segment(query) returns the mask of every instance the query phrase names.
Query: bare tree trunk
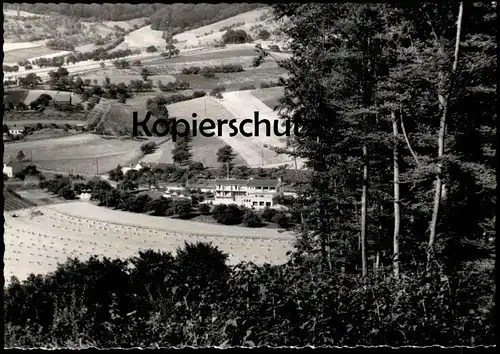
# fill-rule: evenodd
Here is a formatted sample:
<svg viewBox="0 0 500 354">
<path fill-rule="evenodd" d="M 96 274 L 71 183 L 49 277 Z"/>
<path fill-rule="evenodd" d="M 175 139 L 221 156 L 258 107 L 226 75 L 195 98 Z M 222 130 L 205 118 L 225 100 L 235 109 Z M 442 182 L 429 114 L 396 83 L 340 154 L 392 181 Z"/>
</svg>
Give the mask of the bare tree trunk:
<svg viewBox="0 0 500 354">
<path fill-rule="evenodd" d="M 430 232 L 427 255 L 427 268 L 429 271 L 435 241 L 437 232 L 437 225 L 439 216 L 439 212 L 442 196 L 443 185 L 442 172 L 443 172 L 442 159 L 444 155 L 445 136 L 447 119 L 449 108 L 450 97 L 452 93 L 450 89 L 449 94 L 445 97 L 442 91 L 438 92 L 438 98 L 442 108 L 442 112 L 438 136 L 438 160 L 435 186 L 434 203 L 431 222 L 430 225 Z M 463 2 L 461 2 L 459 6 L 459 12 L 457 21 L 456 44 L 455 42 L 454 60 L 452 70 L 452 83 L 454 82 L 457 70 L 462 20 L 463 14 Z"/>
<path fill-rule="evenodd" d="M 391 114 L 393 129 L 394 138 L 393 153 L 393 165 L 394 171 L 393 175 L 394 193 L 394 222 L 393 245 L 393 273 L 396 278 L 400 277 L 399 276 L 400 270 L 400 258 L 399 260 L 400 252 L 399 242 L 400 232 L 401 217 L 400 212 L 400 188 L 399 181 L 400 177 L 399 164 L 399 158 L 398 143 L 399 135 L 398 124 L 396 114 L 393 110 Z"/>
<path fill-rule="evenodd" d="M 296 180 L 297 186 L 299 182 L 298 166 L 296 156 L 296 151 L 295 142 L 292 142 L 293 146 L 294 165 L 295 170 Z M 304 223 L 304 218 L 302 209 L 300 213 L 301 219 L 301 224 L 303 227 Z"/>
<path fill-rule="evenodd" d="M 361 247 L 362 269 L 362 275 L 365 276 L 367 275 L 367 255 L 366 244 L 367 214 L 367 209 L 368 173 L 367 148 L 365 144 L 363 147 L 363 157 L 364 161 L 363 176 L 363 185 L 361 207 Z"/>
</svg>

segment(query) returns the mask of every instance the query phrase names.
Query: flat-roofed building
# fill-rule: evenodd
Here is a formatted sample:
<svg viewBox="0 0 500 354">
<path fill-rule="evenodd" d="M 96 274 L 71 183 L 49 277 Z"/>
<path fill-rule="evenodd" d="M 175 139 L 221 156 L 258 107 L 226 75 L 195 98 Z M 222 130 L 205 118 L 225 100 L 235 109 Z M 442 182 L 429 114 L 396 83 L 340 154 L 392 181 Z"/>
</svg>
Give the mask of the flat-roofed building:
<svg viewBox="0 0 500 354">
<path fill-rule="evenodd" d="M 266 207 L 272 207 L 274 204 L 274 197 L 281 192 L 281 179 L 252 179 L 248 180 L 236 179 L 216 179 L 214 182 L 214 200 L 213 204 L 234 204 L 256 209 L 262 209 Z"/>
</svg>

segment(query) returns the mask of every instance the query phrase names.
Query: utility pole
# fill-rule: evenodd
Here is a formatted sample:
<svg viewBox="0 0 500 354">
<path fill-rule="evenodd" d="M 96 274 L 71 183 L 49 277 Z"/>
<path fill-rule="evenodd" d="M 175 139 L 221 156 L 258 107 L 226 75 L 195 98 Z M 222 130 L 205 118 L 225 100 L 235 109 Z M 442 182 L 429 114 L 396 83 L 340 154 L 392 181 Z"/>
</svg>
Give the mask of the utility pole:
<svg viewBox="0 0 500 354">
<path fill-rule="evenodd" d="M 96 175 L 99 175 L 98 171 L 99 169 L 98 162 L 98 158 L 96 155 Z"/>
</svg>

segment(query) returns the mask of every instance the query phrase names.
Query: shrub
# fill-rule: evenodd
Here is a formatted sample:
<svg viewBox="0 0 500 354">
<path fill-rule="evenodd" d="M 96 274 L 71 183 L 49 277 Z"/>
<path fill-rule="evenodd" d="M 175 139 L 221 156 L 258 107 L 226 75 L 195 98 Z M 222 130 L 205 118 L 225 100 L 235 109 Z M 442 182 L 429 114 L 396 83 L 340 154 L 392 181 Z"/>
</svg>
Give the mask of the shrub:
<svg viewBox="0 0 500 354">
<path fill-rule="evenodd" d="M 14 177 L 15 178 L 20 179 L 18 180 L 24 181 L 26 176 L 24 172 L 19 172 L 15 174 Z"/>
<path fill-rule="evenodd" d="M 270 82 L 263 82 L 260 84 L 260 88 L 262 89 L 267 88 L 279 86 L 282 86 L 281 82 L 278 81 L 274 82 L 272 81 L 268 81 Z"/>
<path fill-rule="evenodd" d="M 190 200 L 188 199 L 178 199 L 173 201 L 172 210 L 173 208 L 172 212 L 180 218 L 184 218 L 189 217 L 192 211 L 192 204 Z"/>
<path fill-rule="evenodd" d="M 182 68 L 182 74 L 188 75 L 195 74 L 201 73 L 200 72 L 201 68 L 196 66 L 191 66 L 193 67 Z"/>
<path fill-rule="evenodd" d="M 271 51 L 277 52 L 280 52 L 281 50 L 279 46 L 274 44 L 272 45 L 270 45 L 269 48 Z"/>
<path fill-rule="evenodd" d="M 143 195 L 138 195 L 133 199 L 131 204 L 128 205 L 128 210 L 137 213 L 144 213 L 146 210 L 146 205 L 150 202 L 151 198 L 150 196 L 146 194 L 141 194 Z"/>
<path fill-rule="evenodd" d="M 65 186 L 59 190 L 58 194 L 62 197 L 67 200 L 70 200 L 75 199 L 76 196 L 74 191 L 71 186 L 67 185 Z"/>
<path fill-rule="evenodd" d="M 193 100 L 195 98 L 203 97 L 206 96 L 206 92 L 201 90 L 195 90 L 192 95 Z"/>
<path fill-rule="evenodd" d="M 74 51 L 74 49 L 75 49 L 73 44 L 65 40 L 59 39 L 52 39 L 48 41 L 47 41 L 45 45 L 51 49 L 57 50 L 61 50 Z"/>
<path fill-rule="evenodd" d="M 73 185 L 73 189 L 75 193 L 75 194 L 79 194 L 83 193 L 86 188 L 87 188 L 85 183 L 76 183 Z"/>
<path fill-rule="evenodd" d="M 244 225 L 248 227 L 261 227 L 263 224 L 262 220 L 258 214 L 251 210 L 249 210 L 244 214 L 243 221 Z"/>
<path fill-rule="evenodd" d="M 38 171 L 35 165 L 29 165 L 23 168 L 23 173 L 26 175 L 36 176 L 36 175 L 40 174 L 40 171 Z"/>
<path fill-rule="evenodd" d="M 291 226 L 290 220 L 286 213 L 280 212 L 279 211 L 272 219 L 272 221 L 277 224 L 278 224 L 279 227 L 283 228 L 287 228 Z"/>
<path fill-rule="evenodd" d="M 7 347 L 43 347 L 59 342 L 109 348 L 125 343 L 131 347 L 167 347 L 200 345 L 200 336 L 205 346 L 217 346 L 224 342 L 232 346 L 353 346 L 357 345 L 418 346 L 436 345 L 445 346 L 496 345 L 495 279 L 486 271 L 469 271 L 444 277 L 439 274 L 405 273 L 398 279 L 383 275 L 362 277 L 358 274 L 334 272 L 296 262 L 280 265 L 257 265 L 247 262 L 229 267 L 227 254 L 208 243 L 194 243 L 186 243 L 173 255 L 169 252 L 145 250 L 127 259 L 114 259 L 93 257 L 83 260 L 72 258 L 59 265 L 55 271 L 44 275 L 30 275 L 24 282 L 13 277 L 4 290 L 5 343 Z M 184 330 L 187 322 L 196 333 Z"/>
<path fill-rule="evenodd" d="M 229 29 L 223 34 L 222 39 L 223 43 L 226 44 L 234 44 L 249 43 L 253 41 L 250 35 L 245 32 L 245 31 L 240 29 L 238 30 L 233 30 Z"/>
<path fill-rule="evenodd" d="M 219 220 L 222 216 L 227 208 L 227 205 L 224 204 L 214 205 L 212 212 L 212 215 L 215 220 Z"/>
<path fill-rule="evenodd" d="M 217 219 L 213 212 L 214 217 L 218 223 L 226 225 L 233 225 L 240 224 L 243 220 L 244 211 L 236 205 L 232 204 L 227 206 L 220 216 L 219 214 Z"/>
<path fill-rule="evenodd" d="M 138 185 L 136 182 L 129 179 L 127 179 L 122 182 L 121 182 L 117 185 L 117 189 L 123 191 L 133 191 L 137 189 Z"/>
<path fill-rule="evenodd" d="M 215 97 L 221 99 L 223 98 L 222 93 L 225 92 L 225 87 L 223 86 L 217 86 L 210 92 L 210 96 Z"/>
<path fill-rule="evenodd" d="M 151 154 L 156 150 L 157 146 L 155 142 L 154 141 L 150 141 L 142 145 L 141 146 L 140 148 L 142 153 L 146 155 L 149 154 Z"/>
<path fill-rule="evenodd" d="M 156 52 L 158 51 L 156 47 L 154 46 L 149 46 L 146 48 L 146 52 L 151 53 Z"/>
<path fill-rule="evenodd" d="M 253 85 L 246 85 L 248 86 L 243 86 L 239 88 L 240 91 L 247 90 L 253 90 L 257 88 Z"/>
<path fill-rule="evenodd" d="M 202 76 L 205 78 L 215 78 L 215 73 L 211 71 L 204 71 L 206 72 L 202 72 Z"/>
<path fill-rule="evenodd" d="M 265 40 L 269 39 L 269 38 L 271 35 L 271 33 L 265 29 L 263 29 L 258 33 L 257 37 L 258 39 Z"/>
<path fill-rule="evenodd" d="M 262 211 L 262 218 L 266 221 L 271 222 L 276 214 L 277 214 L 277 211 L 274 209 L 267 207 Z"/>
<path fill-rule="evenodd" d="M 170 207 L 171 203 L 171 199 L 167 199 L 162 197 L 154 199 L 153 199 L 148 202 L 145 207 L 145 211 L 150 213 L 151 211 L 152 215 L 159 216 L 164 216 L 167 209 L 168 208 Z"/>
<path fill-rule="evenodd" d="M 159 84 L 159 87 L 161 91 L 165 91 L 169 92 L 179 90 L 185 90 L 190 88 L 190 83 L 185 81 L 176 80 L 175 82 L 171 82 L 166 84 Z"/>
<path fill-rule="evenodd" d="M 205 203 L 201 203 L 200 205 L 199 203 L 198 209 L 199 213 L 203 215 L 209 215 L 210 213 L 210 207 L 209 205 Z"/>
</svg>

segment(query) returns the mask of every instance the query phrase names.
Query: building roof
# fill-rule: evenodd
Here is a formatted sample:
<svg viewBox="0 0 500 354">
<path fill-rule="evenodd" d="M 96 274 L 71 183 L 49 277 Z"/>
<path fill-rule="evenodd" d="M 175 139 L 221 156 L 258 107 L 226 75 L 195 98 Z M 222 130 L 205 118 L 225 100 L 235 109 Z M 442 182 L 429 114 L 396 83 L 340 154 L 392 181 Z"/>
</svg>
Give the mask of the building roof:
<svg viewBox="0 0 500 354">
<path fill-rule="evenodd" d="M 236 179 L 216 179 L 214 183 L 217 185 L 229 185 L 244 186 L 248 185 L 248 180 Z"/>
<path fill-rule="evenodd" d="M 248 181 L 248 186 L 263 187 L 276 187 L 278 183 L 278 180 L 270 179 L 252 179 Z"/>
<path fill-rule="evenodd" d="M 214 183 L 214 184 L 219 185 L 225 185 L 242 186 L 265 187 L 276 187 L 278 180 L 264 179 L 252 179 L 248 180 L 238 179 L 216 179 Z"/>
<path fill-rule="evenodd" d="M 8 162 L 3 164 L 8 167 L 13 167 L 14 165 L 19 166 L 22 164 L 19 161 L 13 160 L 12 159 Z"/>
</svg>

